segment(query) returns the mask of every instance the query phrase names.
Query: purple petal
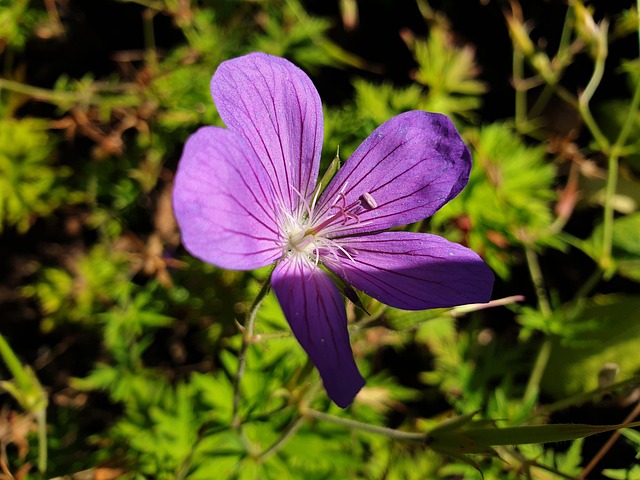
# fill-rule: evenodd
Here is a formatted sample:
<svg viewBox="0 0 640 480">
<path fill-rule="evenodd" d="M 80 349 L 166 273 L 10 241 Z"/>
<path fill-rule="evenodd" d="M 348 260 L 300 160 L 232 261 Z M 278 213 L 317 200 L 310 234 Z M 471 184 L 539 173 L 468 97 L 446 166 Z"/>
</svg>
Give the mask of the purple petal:
<svg viewBox="0 0 640 480">
<path fill-rule="evenodd" d="M 329 397 L 341 408 L 346 408 L 353 400 L 355 396 L 365 383 L 356 366 L 350 344 L 344 303 L 337 289 L 327 274 L 306 260 L 290 257 L 277 266 L 272 275 L 272 285 L 277 298 L 297 340 L 305 350 L 319 371 Z"/>
<path fill-rule="evenodd" d="M 200 129 L 187 140 L 176 175 L 173 193 L 174 212 L 182 234 L 182 242 L 191 254 L 207 262 L 223 268 L 245 270 L 257 268 L 272 263 L 282 256 L 282 241 L 276 219 L 277 209 L 269 180 L 263 166 L 242 137 L 228 130 L 215 127 L 206 127 Z"/>
<path fill-rule="evenodd" d="M 227 127 L 243 135 L 263 164 L 273 184 L 274 191 L 280 203 L 290 214 L 299 207 L 302 198 L 309 201 L 316 183 L 323 137 L 322 105 L 318 93 L 308 76 L 301 70 L 287 60 L 261 53 L 253 53 L 248 55 L 224 62 L 218 68 L 211 81 L 212 95 L 220 115 Z"/>
<path fill-rule="evenodd" d="M 451 121 L 444 115 L 419 111 L 410 111 L 394 117 L 376 129 L 360 146 L 339 171 L 318 202 L 315 215 L 318 224 L 339 212 L 340 207 L 348 209 L 359 202 L 362 206 L 347 211 L 352 215 L 345 215 L 330 227 L 327 234 L 332 237 L 368 232 L 375 232 L 421 220 L 431 215 L 460 192 L 467 183 L 471 166 L 471 155 Z"/>
<path fill-rule="evenodd" d="M 476 253 L 467 248 L 435 235 L 406 232 L 385 232 L 366 236 L 339 239 L 339 243 L 351 258 L 340 250 L 331 254 L 324 254 L 322 260 L 325 265 L 356 288 L 390 306 L 408 310 L 414 310 L 449 307 L 472 303 L 484 303 L 490 300 L 494 278 L 492 271 Z"/>
</svg>

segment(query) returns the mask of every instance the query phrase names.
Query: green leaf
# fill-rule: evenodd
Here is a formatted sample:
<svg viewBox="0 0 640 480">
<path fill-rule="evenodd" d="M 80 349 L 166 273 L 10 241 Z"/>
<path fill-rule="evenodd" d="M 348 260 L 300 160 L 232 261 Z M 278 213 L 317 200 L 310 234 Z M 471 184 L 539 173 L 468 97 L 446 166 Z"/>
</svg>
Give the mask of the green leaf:
<svg viewBox="0 0 640 480">
<path fill-rule="evenodd" d="M 547 368 L 541 384 L 543 390 L 559 398 L 592 390 L 598 387 L 598 376 L 601 369 L 608 363 L 614 363 L 619 367 L 622 378 L 629 377 L 640 368 L 640 358 L 637 354 L 638 342 L 640 342 L 640 296 L 611 294 L 596 296 L 577 308 L 572 305 L 563 306 L 565 327 L 557 332 L 565 332 L 564 338 L 555 338 Z"/>
<path fill-rule="evenodd" d="M 429 431 L 426 436 L 426 442 L 429 447 L 443 454 L 450 455 L 483 454 L 496 455 L 492 447 L 497 446 L 552 443 L 573 440 L 601 433 L 640 426 L 640 422 L 612 425 L 559 424 L 519 426 L 499 428 L 494 426 L 487 427 L 488 420 L 472 421 L 474 413 L 447 420 Z"/>
<path fill-rule="evenodd" d="M 428 89 L 419 108 L 429 111 L 439 112 L 451 116 L 455 115 L 466 118 L 473 118 L 473 113 L 481 104 L 481 95 L 486 92 L 487 88 L 483 82 L 477 79 L 479 69 L 475 62 L 475 50 L 469 45 L 460 47 L 454 43 L 452 34 L 444 23 L 430 25 L 429 34 L 426 40 L 419 39 L 407 42 L 409 47 L 413 54 L 418 66 L 414 76 L 415 81 Z"/>
</svg>

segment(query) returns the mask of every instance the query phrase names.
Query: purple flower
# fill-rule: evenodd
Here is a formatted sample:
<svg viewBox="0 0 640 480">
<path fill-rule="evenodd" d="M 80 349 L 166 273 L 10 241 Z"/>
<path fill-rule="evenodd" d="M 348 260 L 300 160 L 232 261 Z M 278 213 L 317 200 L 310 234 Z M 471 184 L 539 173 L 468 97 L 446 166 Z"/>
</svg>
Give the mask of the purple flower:
<svg viewBox="0 0 640 480">
<path fill-rule="evenodd" d="M 322 105 L 316 89 L 305 73 L 287 60 L 259 52 L 221 63 L 211 81 L 211 92 L 219 113 L 227 128 L 203 127 L 187 140 L 175 180 L 174 207 L 185 247 L 194 256 L 224 269 L 248 270 L 276 263 L 271 279 L 273 289 L 294 334 L 319 371 L 329 397 L 340 407 L 347 407 L 364 384 L 351 352 L 344 301 L 327 270 L 352 286 L 390 306 L 411 310 L 426 309 L 489 301 L 494 275 L 475 252 L 431 234 L 384 230 L 425 219 L 458 194 L 468 182 L 472 156 L 449 119 L 441 114 L 413 111 L 396 116 L 377 128 L 357 149 L 318 197 L 316 187 L 323 137 Z"/>
</svg>

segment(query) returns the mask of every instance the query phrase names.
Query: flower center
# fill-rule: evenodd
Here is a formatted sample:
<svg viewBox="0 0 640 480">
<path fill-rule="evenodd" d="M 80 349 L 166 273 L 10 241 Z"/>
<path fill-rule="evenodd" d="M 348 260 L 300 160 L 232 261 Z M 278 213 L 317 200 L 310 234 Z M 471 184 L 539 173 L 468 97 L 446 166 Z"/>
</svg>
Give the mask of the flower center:
<svg viewBox="0 0 640 480">
<path fill-rule="evenodd" d="M 283 244 L 283 252 L 285 256 L 294 256 L 318 264 L 322 257 L 329 255 L 337 258 L 339 256 L 349 258 L 353 263 L 356 252 L 343 248 L 337 238 L 333 238 L 336 233 L 355 224 L 362 224 L 359 216 L 364 212 L 378 208 L 378 203 L 370 193 L 364 193 L 355 201 L 348 204 L 345 196 L 341 191 L 331 205 L 329 214 L 322 219 L 314 218 L 315 197 L 310 205 L 303 205 L 304 209 L 294 214 L 286 213 L 283 208 L 282 224 Z"/>
<path fill-rule="evenodd" d="M 309 233 L 306 227 L 301 225 L 299 230 L 294 230 L 289 232 L 288 235 L 287 250 L 291 252 L 295 251 L 301 253 L 311 253 L 315 246 L 315 239 L 313 235 Z"/>
</svg>

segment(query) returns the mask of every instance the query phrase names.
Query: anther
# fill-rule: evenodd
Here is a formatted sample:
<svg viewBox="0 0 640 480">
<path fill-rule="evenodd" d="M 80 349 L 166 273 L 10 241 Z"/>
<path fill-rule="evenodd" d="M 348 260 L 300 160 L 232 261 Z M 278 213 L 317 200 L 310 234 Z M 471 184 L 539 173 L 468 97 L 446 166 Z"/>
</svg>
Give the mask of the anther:
<svg viewBox="0 0 640 480">
<path fill-rule="evenodd" d="M 359 197 L 359 199 L 363 207 L 369 209 L 373 209 L 377 208 L 378 204 L 374 198 L 370 193 L 366 192 Z"/>
</svg>

